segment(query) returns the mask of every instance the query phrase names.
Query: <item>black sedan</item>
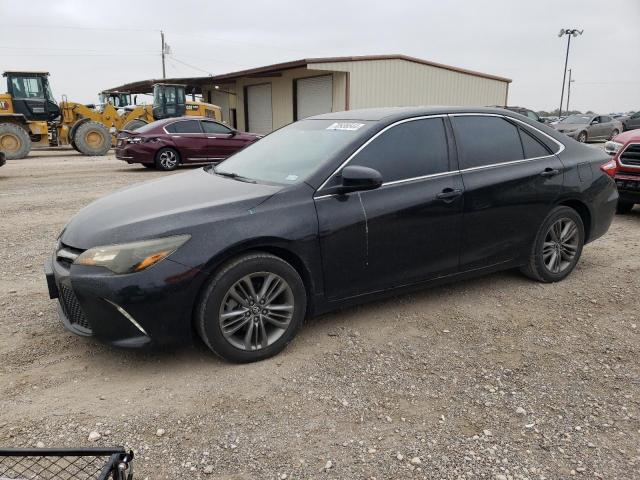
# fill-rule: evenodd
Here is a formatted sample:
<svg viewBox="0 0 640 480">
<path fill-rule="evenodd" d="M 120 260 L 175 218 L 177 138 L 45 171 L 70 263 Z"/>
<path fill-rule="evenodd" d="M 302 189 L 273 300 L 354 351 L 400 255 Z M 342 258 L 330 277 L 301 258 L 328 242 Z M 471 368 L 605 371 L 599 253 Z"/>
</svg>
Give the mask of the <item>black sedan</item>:
<svg viewBox="0 0 640 480">
<path fill-rule="evenodd" d="M 583 245 L 605 234 L 612 220 L 618 200 L 609 158 L 604 152 L 580 144 L 538 122 L 509 111 L 489 108 L 397 108 L 340 112 L 318 116 L 286 126 L 217 165 L 133 186 L 98 200 L 78 213 L 62 231 L 56 252 L 45 267 L 51 298 L 59 298 L 59 315 L 68 330 L 124 347 L 187 341 L 197 335 L 218 355 L 235 362 L 258 361 L 280 352 L 294 336 L 306 317 L 405 290 L 516 267 L 538 282 L 557 282 L 568 276 L 580 258 Z"/>
</svg>

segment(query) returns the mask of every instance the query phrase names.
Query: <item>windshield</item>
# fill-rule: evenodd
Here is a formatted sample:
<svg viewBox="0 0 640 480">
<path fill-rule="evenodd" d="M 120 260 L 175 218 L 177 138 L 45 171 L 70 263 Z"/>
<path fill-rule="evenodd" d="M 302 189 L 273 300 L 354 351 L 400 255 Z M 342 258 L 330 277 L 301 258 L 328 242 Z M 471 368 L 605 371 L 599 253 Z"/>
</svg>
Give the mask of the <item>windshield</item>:
<svg viewBox="0 0 640 480">
<path fill-rule="evenodd" d="M 45 98 L 44 92 L 42 86 L 42 80 L 38 77 L 11 77 L 12 89 L 13 98 L 24 99 L 28 99 L 32 98 L 43 99 Z"/>
<path fill-rule="evenodd" d="M 280 184 L 293 184 L 304 180 L 324 162 L 359 137 L 372 122 L 357 121 L 303 120 L 289 125 L 276 131 L 237 153 L 217 166 L 214 171 L 221 174 L 232 174 L 254 180 Z"/>
<path fill-rule="evenodd" d="M 561 123 L 576 124 L 586 124 L 590 122 L 591 116 L 587 115 L 572 115 L 561 121 Z"/>
</svg>

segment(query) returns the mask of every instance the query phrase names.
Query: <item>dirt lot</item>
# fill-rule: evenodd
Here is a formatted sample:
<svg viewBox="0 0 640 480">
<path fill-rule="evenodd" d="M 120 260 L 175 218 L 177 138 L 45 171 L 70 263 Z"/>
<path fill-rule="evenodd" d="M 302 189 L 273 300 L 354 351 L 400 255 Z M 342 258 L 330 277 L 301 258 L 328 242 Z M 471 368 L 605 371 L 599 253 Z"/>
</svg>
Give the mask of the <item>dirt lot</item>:
<svg viewBox="0 0 640 480">
<path fill-rule="evenodd" d="M 42 269 L 43 261 L 52 251 L 57 233 L 76 211 L 91 201 L 117 188 L 165 174 L 121 163 L 112 157 L 86 158 L 67 150 L 34 153 L 29 159 L 9 162 L 0 172 L 0 446 L 67 446 L 124 445 L 137 451 L 136 478 L 285 479 L 493 478 L 497 479 L 640 478 L 640 209 L 616 218 L 609 234 L 586 248 L 578 268 L 569 279 L 557 285 L 540 285 L 510 271 L 338 312 L 311 321 L 281 355 L 262 363 L 240 366 L 224 363 L 200 346 L 160 352 L 118 350 L 66 333 L 57 319 L 55 302 L 48 299 Z M 101 437 L 92 443 L 88 438 L 93 431 Z"/>
</svg>

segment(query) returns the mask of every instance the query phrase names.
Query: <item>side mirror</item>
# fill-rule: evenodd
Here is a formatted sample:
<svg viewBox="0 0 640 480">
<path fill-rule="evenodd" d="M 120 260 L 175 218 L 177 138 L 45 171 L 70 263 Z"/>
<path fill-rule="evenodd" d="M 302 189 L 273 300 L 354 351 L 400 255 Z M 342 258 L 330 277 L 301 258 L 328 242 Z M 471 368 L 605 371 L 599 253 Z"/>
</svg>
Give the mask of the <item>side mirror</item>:
<svg viewBox="0 0 640 480">
<path fill-rule="evenodd" d="M 594 119 L 591 123 L 591 125 L 599 124 L 600 123 L 598 119 Z"/>
<path fill-rule="evenodd" d="M 371 168 L 354 165 L 345 167 L 342 171 L 341 174 L 342 183 L 334 188 L 332 193 L 344 194 L 354 191 L 359 191 L 372 190 L 380 187 L 383 182 L 382 175 L 376 170 Z"/>
</svg>

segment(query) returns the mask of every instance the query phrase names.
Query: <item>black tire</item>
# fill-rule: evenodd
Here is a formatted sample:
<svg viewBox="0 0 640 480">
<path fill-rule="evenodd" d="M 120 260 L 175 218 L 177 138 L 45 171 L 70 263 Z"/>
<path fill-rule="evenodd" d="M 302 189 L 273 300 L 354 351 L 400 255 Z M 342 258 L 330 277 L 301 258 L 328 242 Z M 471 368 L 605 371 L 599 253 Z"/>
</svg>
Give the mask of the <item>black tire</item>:
<svg viewBox="0 0 640 480">
<path fill-rule="evenodd" d="M 21 159 L 27 156 L 31 149 L 31 140 L 26 129 L 19 125 L 12 123 L 0 123 L 0 148 L 5 154 L 7 160 Z"/>
<path fill-rule="evenodd" d="M 580 216 L 574 209 L 566 206 L 558 206 L 553 209 L 546 218 L 540 227 L 532 246 L 527 263 L 521 268 L 521 272 L 528 277 L 541 282 L 548 283 L 557 282 L 562 280 L 570 274 L 579 260 L 584 244 L 585 236 L 584 229 L 584 225 Z M 567 263 L 566 267 L 557 273 L 550 270 L 545 263 L 543 257 L 543 249 L 546 238 L 549 233 L 552 226 L 561 220 L 569 220 L 573 222 L 577 228 L 576 233 L 577 237 L 575 251 L 573 258 Z"/>
<path fill-rule="evenodd" d="M 620 133 L 618 129 L 614 129 L 611 134 L 611 135 L 608 140 L 611 140 Z"/>
<path fill-rule="evenodd" d="M 147 124 L 148 123 L 140 119 L 135 119 L 128 122 L 123 126 L 123 130 L 124 130 L 132 131 Z"/>
<path fill-rule="evenodd" d="M 108 129 L 103 124 L 93 121 L 87 121 L 76 128 L 72 141 L 75 145 L 80 153 L 90 156 L 105 156 L 111 147 L 112 139 Z"/>
<path fill-rule="evenodd" d="M 75 151 L 76 149 L 76 151 L 80 152 L 77 146 L 73 140 L 70 143 L 70 144 Z"/>
<path fill-rule="evenodd" d="M 587 132 L 585 131 L 581 131 L 583 132 L 580 132 L 577 138 L 577 141 L 581 143 L 586 143 L 588 139 Z"/>
<path fill-rule="evenodd" d="M 282 351 L 295 336 L 305 317 L 307 300 L 306 290 L 298 272 L 288 263 L 279 257 L 264 252 L 252 252 L 236 258 L 224 264 L 208 283 L 204 290 L 196 310 L 196 325 L 199 335 L 207 346 L 216 354 L 226 360 L 238 363 L 246 363 L 266 359 Z M 274 274 L 286 282 L 293 299 L 293 311 L 286 327 L 277 339 L 272 343 L 254 350 L 240 349 L 224 336 L 220 322 L 220 313 L 229 290 L 244 277 L 251 274 L 259 275 L 266 274 Z M 242 337 L 251 326 L 251 316 L 245 323 L 246 328 L 239 329 Z"/>
<path fill-rule="evenodd" d="M 168 147 L 159 149 L 155 156 L 155 167 L 160 170 L 167 171 L 171 171 L 176 169 L 180 165 L 181 160 L 179 152 L 172 148 Z"/>
<path fill-rule="evenodd" d="M 618 201 L 616 208 L 616 213 L 619 214 L 625 214 L 630 213 L 634 206 L 634 203 Z"/>
</svg>

